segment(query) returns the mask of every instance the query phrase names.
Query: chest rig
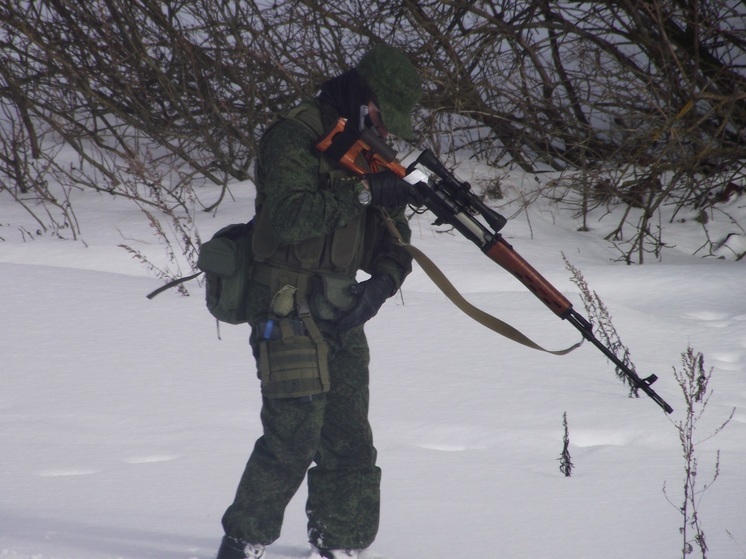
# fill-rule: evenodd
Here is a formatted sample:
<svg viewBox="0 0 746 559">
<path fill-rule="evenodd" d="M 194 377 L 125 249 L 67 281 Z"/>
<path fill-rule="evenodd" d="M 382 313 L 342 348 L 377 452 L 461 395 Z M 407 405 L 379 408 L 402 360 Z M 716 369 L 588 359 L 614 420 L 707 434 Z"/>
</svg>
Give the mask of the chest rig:
<svg viewBox="0 0 746 559">
<path fill-rule="evenodd" d="M 351 218 L 347 223 L 326 235 L 308 239 L 294 244 L 282 244 L 273 229 L 268 210 L 260 203 L 257 208 L 256 227 L 252 245 L 255 262 L 253 279 L 270 287 L 272 294 L 287 284 L 297 288 L 296 296 L 300 299 L 309 297 L 314 316 L 326 320 L 333 320 L 339 312 L 348 310 L 356 302 L 349 292 L 349 286 L 354 283 L 357 270 L 367 270 L 373 256 L 373 249 L 381 235 L 380 221 L 375 213 L 368 209 Z M 324 115 L 324 108 L 316 99 L 302 103 L 285 115 L 283 119 L 299 121 L 314 133 L 308 149 L 313 151 L 318 160 L 317 177 L 321 189 L 330 189 L 335 182 L 341 180 L 350 180 L 350 172 L 342 168 L 339 164 L 315 149 L 315 140 L 325 134 L 337 121 L 337 114 Z"/>
</svg>

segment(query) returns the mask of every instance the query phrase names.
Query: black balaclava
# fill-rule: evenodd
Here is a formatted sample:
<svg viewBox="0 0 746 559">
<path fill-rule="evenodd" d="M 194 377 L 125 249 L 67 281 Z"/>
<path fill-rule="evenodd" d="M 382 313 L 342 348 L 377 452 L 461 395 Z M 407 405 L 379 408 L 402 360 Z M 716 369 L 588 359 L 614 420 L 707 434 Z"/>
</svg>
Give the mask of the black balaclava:
<svg viewBox="0 0 746 559">
<path fill-rule="evenodd" d="M 343 117 L 347 119 L 347 129 L 352 127 L 354 131 L 361 132 L 360 117 L 361 106 L 367 106 L 369 100 L 373 98 L 373 93 L 354 68 L 321 84 L 321 92 L 319 96 L 322 101 L 332 106 Z"/>
</svg>

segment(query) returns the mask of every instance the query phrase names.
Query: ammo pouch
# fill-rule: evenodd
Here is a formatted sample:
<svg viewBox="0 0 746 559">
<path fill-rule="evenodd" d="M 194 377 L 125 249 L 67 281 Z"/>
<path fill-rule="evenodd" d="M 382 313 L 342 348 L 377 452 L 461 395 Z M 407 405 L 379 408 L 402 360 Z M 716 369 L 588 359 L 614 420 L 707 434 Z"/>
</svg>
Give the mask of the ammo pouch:
<svg viewBox="0 0 746 559">
<path fill-rule="evenodd" d="M 272 330 L 280 332 L 271 334 L 272 339 L 263 339 L 260 343 L 259 374 L 263 396 L 270 398 L 295 398 L 311 396 L 327 392 L 330 386 L 328 363 L 328 347 L 317 328 L 313 325 L 318 335 L 310 336 L 305 322 L 298 318 L 283 317 L 274 322 L 268 321 Z M 263 331 L 266 337 L 267 329 L 266 325 Z"/>
<path fill-rule="evenodd" d="M 235 224 L 227 226 L 220 230 L 208 241 L 201 246 L 197 263 L 198 268 L 205 273 L 206 297 L 206 305 L 209 311 L 217 320 L 232 324 L 239 324 L 247 322 L 246 309 L 246 294 L 251 275 L 252 258 L 251 243 L 254 226 L 253 220 L 246 224 Z"/>
<path fill-rule="evenodd" d="M 357 301 L 357 297 L 351 293 L 350 287 L 358 282 L 355 280 L 343 275 L 337 275 L 325 274 L 318 277 L 317 283 L 321 289 L 314 290 L 313 294 L 309 297 L 309 303 L 314 315 L 323 320 L 332 321 L 337 320 L 344 312 L 348 311 L 354 306 Z"/>
<path fill-rule="evenodd" d="M 328 361 L 328 346 L 312 316 L 306 300 L 306 289 L 310 275 L 303 273 L 296 273 L 258 264 L 254 279 L 264 279 L 274 293 L 269 317 L 258 325 L 259 345 L 258 375 L 261 380 L 262 395 L 269 398 L 300 398 L 328 392 L 330 385 Z"/>
</svg>

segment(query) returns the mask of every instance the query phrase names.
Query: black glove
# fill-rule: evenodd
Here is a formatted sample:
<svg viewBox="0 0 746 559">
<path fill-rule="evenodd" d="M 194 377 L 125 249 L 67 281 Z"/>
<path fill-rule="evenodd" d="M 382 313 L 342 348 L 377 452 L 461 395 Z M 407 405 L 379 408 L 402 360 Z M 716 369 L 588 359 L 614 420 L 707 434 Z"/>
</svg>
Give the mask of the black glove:
<svg viewBox="0 0 746 559">
<path fill-rule="evenodd" d="M 393 279 L 387 274 L 373 275 L 371 278 L 358 284 L 351 286 L 350 291 L 358 297 L 357 301 L 354 307 L 340 318 L 337 320 L 337 326 L 342 329 L 347 330 L 363 324 L 376 315 L 383 304 L 393 293 L 395 286 Z"/>
<path fill-rule="evenodd" d="M 396 208 L 411 204 L 418 207 L 424 205 L 424 200 L 417 187 L 406 182 L 391 171 L 388 170 L 377 173 L 371 174 L 366 174 L 363 178 L 367 180 L 372 198 L 372 204 L 388 208 Z"/>
</svg>

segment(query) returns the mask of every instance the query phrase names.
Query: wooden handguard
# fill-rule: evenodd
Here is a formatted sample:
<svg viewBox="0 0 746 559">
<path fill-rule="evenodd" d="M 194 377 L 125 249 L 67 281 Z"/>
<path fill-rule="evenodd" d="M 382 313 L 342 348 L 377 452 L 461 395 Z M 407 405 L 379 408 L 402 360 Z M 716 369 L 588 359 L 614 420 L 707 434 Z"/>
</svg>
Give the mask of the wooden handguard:
<svg viewBox="0 0 746 559">
<path fill-rule="evenodd" d="M 568 299 L 563 295 L 524 259 L 506 242 L 499 236 L 484 247 L 483 252 L 491 259 L 513 275 L 550 309 L 561 318 L 565 318 L 573 306 Z"/>
</svg>

